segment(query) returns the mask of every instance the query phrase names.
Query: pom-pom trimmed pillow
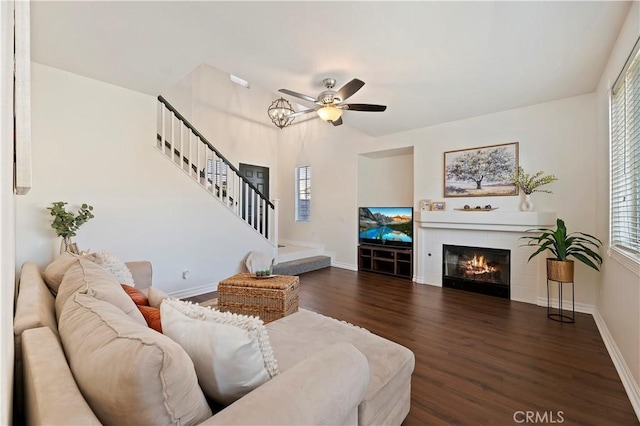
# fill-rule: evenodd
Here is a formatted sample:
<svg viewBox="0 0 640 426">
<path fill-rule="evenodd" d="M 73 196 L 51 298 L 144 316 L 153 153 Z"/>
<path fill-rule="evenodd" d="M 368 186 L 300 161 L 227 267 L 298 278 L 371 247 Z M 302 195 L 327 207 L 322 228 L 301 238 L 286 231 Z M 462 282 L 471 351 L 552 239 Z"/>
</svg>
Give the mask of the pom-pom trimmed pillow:
<svg viewBox="0 0 640 426">
<path fill-rule="evenodd" d="M 179 343 L 192 359 L 200 385 L 206 395 L 220 404 L 230 404 L 240 398 L 278 374 L 278 369 L 264 324 L 259 318 L 223 312 L 173 299 L 165 299 L 160 306 L 163 333 Z"/>
<path fill-rule="evenodd" d="M 120 283 L 126 284 L 132 286 L 134 285 L 134 280 L 130 271 L 124 262 L 114 255 L 105 251 L 102 251 L 93 253 L 93 261 L 105 269 L 117 278 Z"/>
</svg>

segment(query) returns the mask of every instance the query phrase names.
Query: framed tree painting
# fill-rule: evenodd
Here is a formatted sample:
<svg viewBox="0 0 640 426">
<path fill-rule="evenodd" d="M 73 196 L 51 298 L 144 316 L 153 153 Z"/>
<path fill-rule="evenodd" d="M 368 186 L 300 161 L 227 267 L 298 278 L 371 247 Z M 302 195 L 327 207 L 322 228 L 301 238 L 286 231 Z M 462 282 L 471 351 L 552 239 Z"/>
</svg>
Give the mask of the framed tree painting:
<svg viewBox="0 0 640 426">
<path fill-rule="evenodd" d="M 519 194 L 517 186 L 510 181 L 510 176 L 518 167 L 518 154 L 519 142 L 444 152 L 444 197 L 510 196 Z"/>
</svg>

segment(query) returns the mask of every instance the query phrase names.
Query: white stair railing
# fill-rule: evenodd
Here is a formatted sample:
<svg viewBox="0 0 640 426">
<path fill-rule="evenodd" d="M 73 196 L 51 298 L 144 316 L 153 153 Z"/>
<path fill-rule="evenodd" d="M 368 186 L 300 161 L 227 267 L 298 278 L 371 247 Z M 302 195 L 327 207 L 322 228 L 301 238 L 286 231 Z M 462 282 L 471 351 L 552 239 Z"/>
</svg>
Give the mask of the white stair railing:
<svg viewBox="0 0 640 426">
<path fill-rule="evenodd" d="M 162 96 L 158 96 L 158 126 L 156 147 L 178 167 L 202 187 L 235 213 L 239 218 L 277 246 L 277 219 L 276 204 L 269 200 L 249 181 L 192 125 L 172 106 Z"/>
</svg>

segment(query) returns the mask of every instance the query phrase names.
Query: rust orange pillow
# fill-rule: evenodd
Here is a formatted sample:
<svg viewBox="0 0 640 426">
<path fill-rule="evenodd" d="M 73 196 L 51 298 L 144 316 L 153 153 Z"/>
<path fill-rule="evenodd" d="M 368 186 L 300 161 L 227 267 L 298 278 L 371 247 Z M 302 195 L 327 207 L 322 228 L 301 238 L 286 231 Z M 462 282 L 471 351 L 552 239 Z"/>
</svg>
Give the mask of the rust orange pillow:
<svg viewBox="0 0 640 426">
<path fill-rule="evenodd" d="M 121 284 L 126 293 L 128 294 L 136 305 L 149 306 L 149 303 L 147 297 L 140 290 L 133 287 L 125 284 Z"/>
<path fill-rule="evenodd" d="M 138 308 L 142 314 L 146 321 L 149 327 L 161 333 L 162 333 L 162 328 L 161 324 L 160 311 L 158 308 L 154 308 L 149 306 L 138 305 Z"/>
</svg>

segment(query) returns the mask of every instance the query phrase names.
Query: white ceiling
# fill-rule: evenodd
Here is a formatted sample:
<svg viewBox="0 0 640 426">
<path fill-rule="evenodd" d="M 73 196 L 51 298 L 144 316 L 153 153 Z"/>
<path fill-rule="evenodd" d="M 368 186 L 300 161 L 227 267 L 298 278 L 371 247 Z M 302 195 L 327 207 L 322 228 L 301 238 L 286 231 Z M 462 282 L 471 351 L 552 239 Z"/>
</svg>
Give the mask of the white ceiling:
<svg viewBox="0 0 640 426">
<path fill-rule="evenodd" d="M 32 2 L 32 59 L 37 62 L 153 95 L 159 95 L 203 62 L 248 80 L 251 85 L 275 93 L 282 87 L 315 97 L 322 89 L 321 80 L 326 77 L 336 78 L 338 88 L 354 77 L 367 83 L 349 102 L 385 104 L 389 107 L 384 113 L 345 112 L 343 122 L 371 135 L 378 136 L 587 93 L 594 91 L 631 3 L 608 1 L 570 2 L 350 2 L 340 1 L 270 2 L 173 2 L 155 1 L 133 2 Z"/>
</svg>

